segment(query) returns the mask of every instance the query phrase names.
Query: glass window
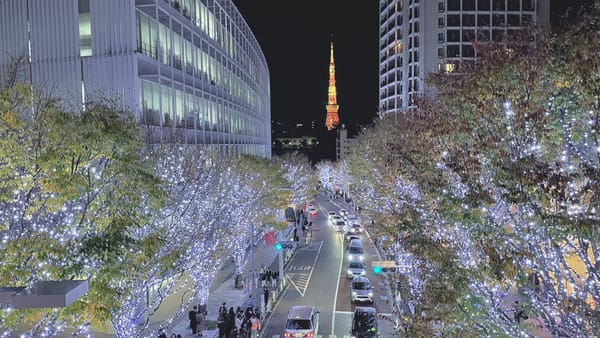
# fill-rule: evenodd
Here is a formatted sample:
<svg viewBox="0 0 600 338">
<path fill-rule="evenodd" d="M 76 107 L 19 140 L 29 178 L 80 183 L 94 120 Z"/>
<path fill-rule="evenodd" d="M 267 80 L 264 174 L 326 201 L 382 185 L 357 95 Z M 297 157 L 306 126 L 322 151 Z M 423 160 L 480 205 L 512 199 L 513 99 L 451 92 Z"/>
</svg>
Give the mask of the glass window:
<svg viewBox="0 0 600 338">
<path fill-rule="evenodd" d="M 492 0 L 492 10 L 497 11 L 505 11 L 505 0 Z"/>
<path fill-rule="evenodd" d="M 438 34 L 438 43 L 444 43 L 445 41 L 444 34 L 445 33 L 441 32 L 439 33 Z"/>
<path fill-rule="evenodd" d="M 499 27 L 503 27 L 505 24 L 505 15 L 503 14 L 497 14 L 493 15 L 493 26 Z"/>
<path fill-rule="evenodd" d="M 438 19 L 438 27 L 441 28 L 445 27 L 444 18 L 445 17 L 441 17 L 439 18 Z"/>
<path fill-rule="evenodd" d="M 490 25 L 490 19 L 489 14 L 478 14 L 477 17 L 477 26 L 480 27 L 486 27 Z"/>
<path fill-rule="evenodd" d="M 467 15 L 463 15 L 462 18 L 462 26 L 465 27 L 474 27 L 475 25 L 475 15 L 473 14 L 469 14 Z"/>
<path fill-rule="evenodd" d="M 517 27 L 521 25 L 520 18 L 521 17 L 517 14 L 518 15 L 513 14 L 509 14 L 507 17 L 508 26 Z"/>
<path fill-rule="evenodd" d="M 163 126 L 168 127 L 173 126 L 173 110 L 171 100 L 172 95 L 171 90 L 168 86 L 161 85 L 161 91 L 162 101 L 161 103 L 162 107 L 162 111 L 164 118 L 163 122 Z"/>
<path fill-rule="evenodd" d="M 463 29 L 462 34 L 462 42 L 469 42 L 475 40 L 475 31 L 473 30 L 467 30 Z"/>
<path fill-rule="evenodd" d="M 507 3 L 508 11 L 520 11 L 520 4 L 521 0 L 507 0 Z"/>
<path fill-rule="evenodd" d="M 451 57 L 449 58 L 456 57 L 460 57 L 460 46 L 458 45 L 450 45 L 448 46 L 447 47 L 447 57 Z"/>
<path fill-rule="evenodd" d="M 89 0 L 78 0 L 79 23 L 80 55 L 81 57 L 90 56 L 92 55 L 91 35 L 90 2 Z"/>
<path fill-rule="evenodd" d="M 438 11 L 441 13 L 445 11 L 445 9 L 444 2 L 439 2 L 438 5 Z"/>
<path fill-rule="evenodd" d="M 460 26 L 460 15 L 448 15 L 447 18 L 447 23 L 448 27 L 456 27 Z"/>
<path fill-rule="evenodd" d="M 492 33 L 492 40 L 498 42 L 500 42 L 504 40 L 505 32 L 504 30 L 493 30 Z"/>
<path fill-rule="evenodd" d="M 464 11 L 475 11 L 475 0 L 463 0 L 462 9 Z"/>
<path fill-rule="evenodd" d="M 461 10 L 460 5 L 461 1 L 459 0 L 448 0 L 447 3 L 447 7 L 448 11 L 459 11 Z"/>
<path fill-rule="evenodd" d="M 459 30 L 448 30 L 447 33 L 447 41 L 450 42 L 458 42 L 460 41 L 460 37 L 461 35 Z"/>
<path fill-rule="evenodd" d="M 490 0 L 478 0 L 477 3 L 477 10 L 482 11 L 486 11 L 490 10 Z"/>
<path fill-rule="evenodd" d="M 535 11 L 535 0 L 522 0 L 522 10 L 525 11 Z"/>
<path fill-rule="evenodd" d="M 464 44 L 462 46 L 462 57 L 475 57 L 475 53 L 474 49 L 472 45 L 468 45 Z"/>
</svg>

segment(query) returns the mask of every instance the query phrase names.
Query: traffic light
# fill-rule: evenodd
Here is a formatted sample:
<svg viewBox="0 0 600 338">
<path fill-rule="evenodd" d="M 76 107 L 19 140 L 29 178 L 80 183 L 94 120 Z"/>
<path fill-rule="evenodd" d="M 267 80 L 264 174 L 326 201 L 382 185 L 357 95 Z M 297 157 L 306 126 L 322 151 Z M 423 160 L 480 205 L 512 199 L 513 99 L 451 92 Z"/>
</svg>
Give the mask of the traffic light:
<svg viewBox="0 0 600 338">
<path fill-rule="evenodd" d="M 373 271 L 375 274 L 379 274 L 383 271 L 382 270 L 381 266 L 375 265 L 377 266 L 373 266 Z"/>
<path fill-rule="evenodd" d="M 290 241 L 278 241 L 274 246 L 276 250 L 289 249 L 293 249 L 294 245 L 294 242 Z"/>
</svg>

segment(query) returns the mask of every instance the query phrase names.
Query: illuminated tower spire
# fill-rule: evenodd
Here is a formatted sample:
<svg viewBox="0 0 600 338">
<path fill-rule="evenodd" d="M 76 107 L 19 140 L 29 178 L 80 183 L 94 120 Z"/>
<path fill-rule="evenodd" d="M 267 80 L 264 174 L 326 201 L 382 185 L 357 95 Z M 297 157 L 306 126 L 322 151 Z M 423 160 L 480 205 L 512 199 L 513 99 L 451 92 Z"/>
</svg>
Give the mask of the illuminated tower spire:
<svg viewBox="0 0 600 338">
<path fill-rule="evenodd" d="M 328 101 L 326 107 L 327 114 L 326 117 L 325 125 L 328 130 L 332 130 L 339 124 L 339 120 L 338 111 L 339 107 L 337 103 L 337 97 L 335 77 L 335 69 L 333 47 L 333 42 L 331 42 L 330 56 L 329 73 Z"/>
</svg>

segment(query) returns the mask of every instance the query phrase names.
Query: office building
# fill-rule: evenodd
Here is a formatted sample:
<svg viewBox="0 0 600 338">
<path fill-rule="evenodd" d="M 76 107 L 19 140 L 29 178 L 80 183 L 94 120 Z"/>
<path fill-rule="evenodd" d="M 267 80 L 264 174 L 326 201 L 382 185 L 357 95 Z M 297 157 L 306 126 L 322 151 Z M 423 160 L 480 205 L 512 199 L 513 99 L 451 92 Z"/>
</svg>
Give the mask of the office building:
<svg viewBox="0 0 600 338">
<path fill-rule="evenodd" d="M 116 98 L 123 108 L 133 111 L 139 121 L 149 132 L 151 143 L 166 143 L 177 142 L 217 147 L 224 155 L 248 154 L 271 158 L 270 89 L 268 65 L 255 37 L 231 0 L 3 0 L 0 5 L 0 74 L 6 74 L 14 59 L 23 56 L 26 64 L 20 68 L 19 80 L 33 85 L 63 99 L 71 105 L 85 108 L 85 103 L 100 96 Z"/>
<path fill-rule="evenodd" d="M 379 77 L 379 104 L 380 114 L 406 111 L 414 107 L 415 99 L 422 95 L 432 94 L 424 81 L 427 74 L 440 71 L 451 72 L 456 71 L 462 62 L 471 62 L 477 58 L 477 52 L 472 42 L 484 43 L 489 42 L 500 43 L 512 32 L 532 24 L 549 29 L 550 19 L 550 0 L 380 0 L 380 54 Z"/>
</svg>

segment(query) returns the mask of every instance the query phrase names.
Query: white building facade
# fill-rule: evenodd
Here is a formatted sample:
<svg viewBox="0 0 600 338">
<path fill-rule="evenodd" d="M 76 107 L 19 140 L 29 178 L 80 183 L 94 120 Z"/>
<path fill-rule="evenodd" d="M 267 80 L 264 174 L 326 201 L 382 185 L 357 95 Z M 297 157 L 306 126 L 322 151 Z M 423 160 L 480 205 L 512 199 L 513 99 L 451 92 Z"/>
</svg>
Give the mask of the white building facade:
<svg viewBox="0 0 600 338">
<path fill-rule="evenodd" d="M 19 81 L 29 83 L 80 107 L 97 97 L 117 98 L 124 108 L 134 112 L 140 123 L 149 129 L 150 143 L 178 142 L 216 147 L 225 155 L 248 154 L 271 158 L 270 80 L 267 62 L 252 32 L 231 0 L 1 0 L 0 7 L 0 74 L 5 74 L 16 58 L 23 57 L 27 64 L 19 69 Z"/>
<path fill-rule="evenodd" d="M 550 0 L 380 0 L 379 110 L 381 114 L 406 111 L 414 107 L 415 99 L 421 95 L 430 93 L 424 81 L 427 74 L 442 71 L 451 72 L 457 69 L 460 63 L 474 60 L 477 56 L 477 52 L 473 47 L 472 41 L 487 41 L 500 42 L 513 31 L 518 30 L 532 23 L 541 27 L 549 28 L 550 16 Z"/>
</svg>

